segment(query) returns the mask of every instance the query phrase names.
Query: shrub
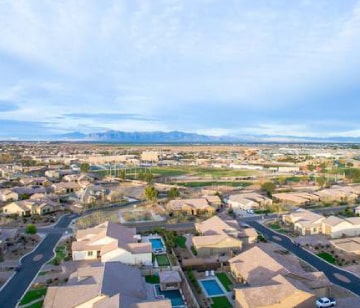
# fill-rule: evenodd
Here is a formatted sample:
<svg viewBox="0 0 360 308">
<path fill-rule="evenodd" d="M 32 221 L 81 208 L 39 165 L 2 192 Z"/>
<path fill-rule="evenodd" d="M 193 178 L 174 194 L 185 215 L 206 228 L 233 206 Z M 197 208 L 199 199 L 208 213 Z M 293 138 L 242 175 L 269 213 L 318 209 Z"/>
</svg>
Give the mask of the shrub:
<svg viewBox="0 0 360 308">
<path fill-rule="evenodd" d="M 26 227 L 26 233 L 29 234 L 35 234 L 37 233 L 37 229 L 35 225 L 31 224 L 28 224 Z"/>
</svg>

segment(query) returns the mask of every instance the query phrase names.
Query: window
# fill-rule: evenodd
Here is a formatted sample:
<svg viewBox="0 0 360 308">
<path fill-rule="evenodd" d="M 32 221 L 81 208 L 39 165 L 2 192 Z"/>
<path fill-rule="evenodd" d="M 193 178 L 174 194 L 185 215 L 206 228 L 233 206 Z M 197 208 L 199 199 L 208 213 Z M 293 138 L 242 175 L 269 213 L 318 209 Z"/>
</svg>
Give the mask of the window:
<svg viewBox="0 0 360 308">
<path fill-rule="evenodd" d="M 89 256 L 93 256 L 93 251 L 88 251 L 87 254 Z"/>
</svg>

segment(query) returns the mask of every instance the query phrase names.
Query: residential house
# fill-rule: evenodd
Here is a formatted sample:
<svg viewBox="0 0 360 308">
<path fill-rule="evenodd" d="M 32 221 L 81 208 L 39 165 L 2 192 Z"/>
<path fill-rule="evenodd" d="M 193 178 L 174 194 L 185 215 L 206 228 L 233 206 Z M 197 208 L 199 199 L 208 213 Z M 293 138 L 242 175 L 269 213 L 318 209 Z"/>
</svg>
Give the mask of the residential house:
<svg viewBox="0 0 360 308">
<path fill-rule="evenodd" d="M 167 308 L 171 308 L 171 301 L 162 299 L 157 301 L 155 295 L 150 293 L 152 287 L 146 283 L 139 269 L 125 265 L 119 262 L 109 262 L 104 264 L 91 267 L 82 267 L 77 269 L 77 271 L 71 274 L 66 284 L 61 286 L 49 287 L 47 291 L 43 306 L 45 308 L 103 308 L 107 307 L 116 308 L 124 307 L 135 308 L 148 308 L 152 307 Z"/>
<path fill-rule="evenodd" d="M 322 221 L 322 233 L 331 237 L 332 238 L 338 238 L 347 236 L 349 237 L 360 236 L 360 217 L 341 218 L 334 216 L 330 216 Z"/>
<path fill-rule="evenodd" d="M 289 268 L 284 267 L 284 265 L 276 260 L 261 248 L 256 246 L 229 260 L 231 273 L 238 282 L 246 285 L 246 288 L 234 288 L 236 307 L 309 307 L 309 300 L 313 305 L 315 297 L 324 296 L 328 296 L 329 293 L 330 283 L 323 272 L 310 272 L 300 271 L 290 263 L 287 264 Z"/>
<path fill-rule="evenodd" d="M 257 209 L 261 206 L 258 203 L 252 200 L 244 198 L 240 195 L 233 195 L 229 197 L 228 204 L 231 209 L 236 213 L 243 210 L 252 210 Z"/>
<path fill-rule="evenodd" d="M 266 285 L 262 285 L 245 288 L 234 288 L 235 298 L 235 308 L 282 308 L 286 307 L 303 308 L 313 307 L 316 300 L 316 296 L 304 288 L 298 287 L 298 285 L 291 282 L 286 278 L 281 275 L 278 275 L 269 280 Z"/>
<path fill-rule="evenodd" d="M 38 199 L 36 200 L 30 199 L 24 200 L 12 202 L 2 207 L 2 211 L 5 215 L 9 215 L 16 214 L 20 216 L 27 216 L 35 214 L 42 215 L 50 213 L 56 211 L 60 209 L 60 205 L 56 202 L 54 202 L 48 199 Z"/>
<path fill-rule="evenodd" d="M 109 193 L 109 190 L 99 185 L 88 185 L 82 192 L 80 199 L 82 203 L 87 204 L 94 204 L 99 201 L 105 201 L 106 198 Z"/>
<path fill-rule="evenodd" d="M 288 214 L 282 216 L 282 220 L 285 224 L 289 224 L 293 226 L 294 231 L 298 232 L 302 235 L 318 234 L 322 232 L 322 221 L 326 218 L 321 215 L 308 210 L 302 209 L 298 209 Z"/>
<path fill-rule="evenodd" d="M 56 183 L 52 185 L 51 186 L 56 194 L 68 194 L 76 192 L 80 190 L 81 188 L 81 187 L 78 183 L 72 182 L 59 182 L 61 183 Z"/>
<path fill-rule="evenodd" d="M 34 194 L 40 193 L 45 194 L 47 193 L 47 189 L 45 187 L 36 185 L 31 185 L 33 186 L 19 187 L 14 187 L 12 190 L 18 194 L 20 200 L 21 198 L 21 197 L 25 195 L 27 196 L 31 196 Z"/>
<path fill-rule="evenodd" d="M 360 216 L 360 204 L 359 206 L 355 207 L 354 211 L 355 215 L 356 215 Z"/>
<path fill-rule="evenodd" d="M 41 186 L 45 186 L 49 184 L 50 184 L 50 182 L 47 177 L 22 177 L 19 182 L 25 186 L 34 185 Z"/>
<path fill-rule="evenodd" d="M 254 243 L 257 237 L 250 233 L 250 230 L 241 230 L 236 220 L 225 221 L 217 216 L 214 216 L 200 223 L 195 223 L 195 229 L 201 236 L 192 236 L 192 243 L 199 257 L 222 256 L 231 256 L 235 253 L 241 251 L 244 243 Z"/>
<path fill-rule="evenodd" d="M 214 214 L 216 210 L 215 207 L 211 206 L 207 200 L 206 198 L 199 198 L 197 199 L 183 199 L 173 200 L 169 201 L 169 202 L 166 207 L 169 212 L 174 212 L 172 213 L 178 212 L 185 213 L 188 215 L 212 214 Z"/>
<path fill-rule="evenodd" d="M 336 216 L 332 216 L 326 217 L 304 209 L 299 209 L 289 214 L 282 216 L 283 222 L 287 224 L 293 225 L 294 230 L 298 232 L 302 235 L 319 234 L 319 233 L 327 235 L 331 238 L 338 238 L 346 236 L 360 236 L 360 217 L 341 218 Z"/>
<path fill-rule="evenodd" d="M 8 215 L 31 216 L 32 203 L 33 204 L 31 201 L 25 200 L 23 200 L 21 201 L 12 202 L 2 207 L 2 210 L 3 214 Z"/>
<path fill-rule="evenodd" d="M 257 193 L 253 192 L 247 192 L 249 193 L 245 193 L 230 195 L 228 202 L 228 205 L 236 212 L 237 209 L 246 210 L 262 208 L 273 205 L 272 204 L 272 200 L 269 198 Z"/>
<path fill-rule="evenodd" d="M 222 202 L 221 198 L 217 195 L 209 195 L 205 196 L 206 199 L 210 205 L 215 207 L 218 208 L 221 206 Z"/>
<path fill-rule="evenodd" d="M 93 228 L 76 231 L 76 241 L 72 243 L 72 256 L 74 261 L 85 260 L 94 260 L 98 259 L 103 262 L 118 261 L 126 264 L 137 265 L 152 265 L 152 248 L 150 242 L 144 243 L 138 242 L 140 241 L 135 228 L 128 228 L 121 225 L 110 222 L 106 222 Z"/>
<path fill-rule="evenodd" d="M 311 199 L 309 198 L 309 194 L 295 193 L 277 193 L 272 195 L 274 201 L 275 201 L 286 204 L 296 206 L 301 206 L 306 205 L 311 203 Z"/>
<path fill-rule="evenodd" d="M 0 201 L 5 202 L 14 201 L 18 200 L 18 194 L 15 192 L 9 189 L 5 188 L 6 189 L 0 189 Z"/>
<path fill-rule="evenodd" d="M 331 240 L 330 243 L 334 248 L 341 250 L 347 253 L 354 254 L 358 256 L 360 256 L 360 237 L 354 237 L 352 238 L 347 238 Z"/>
</svg>

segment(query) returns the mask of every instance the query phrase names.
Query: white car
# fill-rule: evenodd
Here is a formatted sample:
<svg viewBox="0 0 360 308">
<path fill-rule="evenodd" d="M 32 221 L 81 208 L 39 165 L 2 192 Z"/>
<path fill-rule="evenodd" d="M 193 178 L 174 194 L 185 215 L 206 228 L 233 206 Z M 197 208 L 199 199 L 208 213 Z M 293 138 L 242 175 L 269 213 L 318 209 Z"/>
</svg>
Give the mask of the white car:
<svg viewBox="0 0 360 308">
<path fill-rule="evenodd" d="M 334 298 L 328 297 L 320 297 L 316 302 L 316 307 L 319 308 L 334 307 L 336 304 L 336 300 Z"/>
</svg>

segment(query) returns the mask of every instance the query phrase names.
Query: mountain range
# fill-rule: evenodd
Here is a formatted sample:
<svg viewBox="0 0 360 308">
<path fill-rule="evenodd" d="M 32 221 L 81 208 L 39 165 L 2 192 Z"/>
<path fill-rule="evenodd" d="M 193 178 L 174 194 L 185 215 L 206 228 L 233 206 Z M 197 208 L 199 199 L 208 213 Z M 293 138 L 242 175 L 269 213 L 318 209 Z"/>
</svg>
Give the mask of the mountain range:
<svg viewBox="0 0 360 308">
<path fill-rule="evenodd" d="M 75 132 L 59 135 L 54 135 L 51 139 L 62 141 L 81 141 L 131 143 L 210 143 L 233 142 L 281 142 L 285 143 L 290 142 L 312 142 L 327 143 L 360 143 L 360 137 L 323 137 L 325 138 L 309 137 L 266 135 L 218 136 L 212 136 L 178 131 L 164 132 L 159 131 L 151 132 L 129 132 L 109 130 L 110 131 L 86 134 L 79 132 Z"/>
</svg>

